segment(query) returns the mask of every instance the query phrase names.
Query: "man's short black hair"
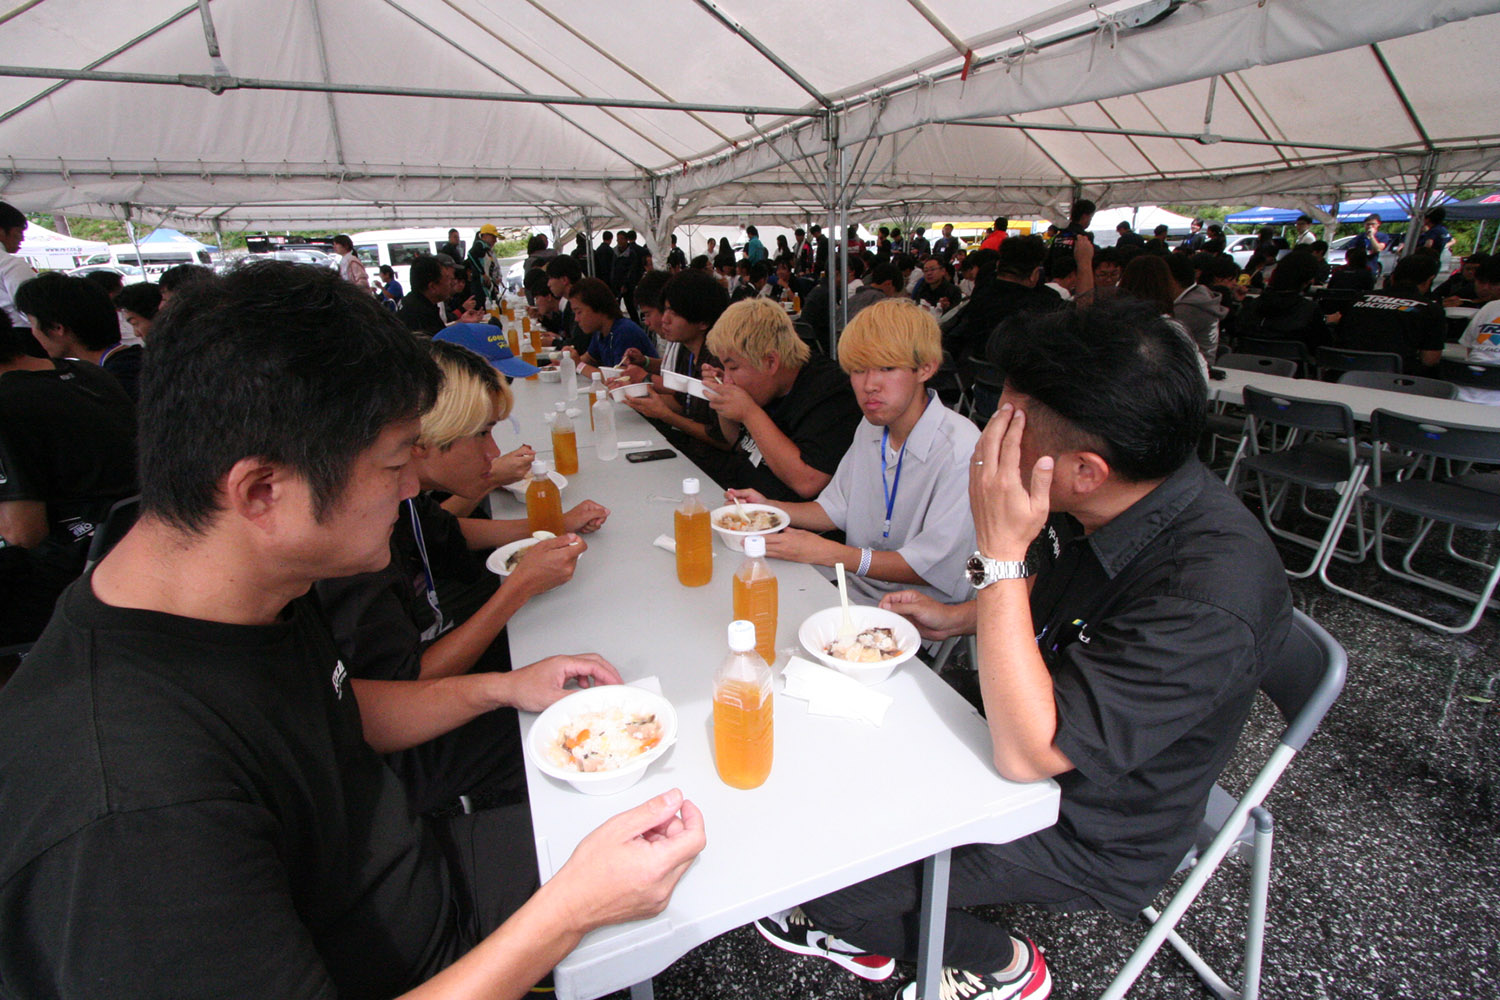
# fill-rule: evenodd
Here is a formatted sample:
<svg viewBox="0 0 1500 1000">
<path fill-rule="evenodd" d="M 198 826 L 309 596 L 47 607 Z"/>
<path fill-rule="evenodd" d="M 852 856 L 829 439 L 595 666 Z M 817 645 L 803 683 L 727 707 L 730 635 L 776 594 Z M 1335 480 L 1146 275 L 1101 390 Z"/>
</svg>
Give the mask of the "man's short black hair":
<svg viewBox="0 0 1500 1000">
<path fill-rule="evenodd" d="M 121 290 L 124 284 L 122 276 L 117 271 L 106 269 L 100 269 L 86 272 L 82 277 L 98 286 L 102 290 L 111 298 Z"/>
<path fill-rule="evenodd" d="M 523 289 L 528 296 L 533 299 L 537 296 L 552 296 L 548 283 L 548 275 L 546 269 L 542 267 L 533 267 L 524 274 L 523 281 Z"/>
<path fill-rule="evenodd" d="M 1047 419 L 1059 420 L 1063 437 L 1073 436 L 1072 446 L 1097 451 L 1123 480 L 1139 482 L 1165 478 L 1193 457 L 1206 418 L 1207 393 L 1195 346 L 1148 304 L 1128 301 L 1109 301 L 1088 309 L 1023 313 L 1011 320 L 1022 325 L 1014 335 L 996 339 L 999 356 L 991 359 L 1004 371 L 1007 386 L 1041 404 L 1049 413 L 1030 421 L 1027 429 L 1045 433 Z"/>
<path fill-rule="evenodd" d="M 1174 281 L 1184 290 L 1197 282 L 1197 270 L 1191 256 L 1184 254 L 1172 254 L 1167 259 L 1168 267 Z"/>
<path fill-rule="evenodd" d="M 83 278 L 67 276 L 60 272 L 46 272 L 21 284 L 15 294 L 15 307 L 21 312 L 33 317 L 43 330 L 55 326 L 66 328 L 81 345 L 91 351 L 104 350 L 120 341 L 120 329 L 115 310 L 106 293 L 96 284 Z"/>
<path fill-rule="evenodd" d="M 1112 247 L 1096 250 L 1093 258 L 1092 267 L 1096 270 L 1103 264 L 1112 264 L 1118 267 L 1123 267 L 1126 261 L 1124 253 L 1120 250 Z"/>
<path fill-rule="evenodd" d="M 1324 255 L 1328 252 L 1329 244 L 1324 240 L 1316 240 L 1306 245 L 1311 251 L 1317 254 Z"/>
<path fill-rule="evenodd" d="M 1474 278 L 1476 282 L 1482 281 L 1490 285 L 1500 284 L 1500 256 L 1474 255 L 1483 257 L 1476 269 Z"/>
<path fill-rule="evenodd" d="M 315 515 L 321 520 L 339 503 L 356 459 L 392 422 L 421 416 L 434 402 L 442 377 L 418 339 L 370 295 L 339 277 L 336 271 L 274 261 L 256 261 L 235 269 L 222 280 L 186 287 L 154 327 L 139 386 L 141 510 L 181 530 L 201 534 L 220 510 L 219 484 L 236 462 L 252 456 L 281 464 L 308 481 Z"/>
<path fill-rule="evenodd" d="M 1046 242 L 1040 237 L 1033 235 L 1007 238 L 1000 246 L 997 273 L 1020 278 L 1028 278 L 1045 260 L 1047 252 Z"/>
<path fill-rule="evenodd" d="M 747 237 L 754 238 L 758 238 L 758 231 L 757 227 L 753 225 L 746 226 L 746 233 Z"/>
<path fill-rule="evenodd" d="M 871 268 L 865 280 L 866 285 L 874 285 L 889 282 L 895 287 L 898 293 L 902 291 L 902 280 L 900 271 L 894 264 L 887 262 L 881 262 Z"/>
<path fill-rule="evenodd" d="M 1153 235 L 1156 237 L 1164 237 L 1168 235 L 1169 231 L 1169 227 L 1164 224 L 1159 224 L 1153 228 Z"/>
<path fill-rule="evenodd" d="M 613 233 L 610 231 L 605 231 L 601 233 L 601 241 L 609 241 L 613 239 Z"/>
<path fill-rule="evenodd" d="M 762 260 L 748 265 L 748 272 L 749 278 L 753 281 L 764 281 L 768 279 L 770 271 L 766 261 Z"/>
<path fill-rule="evenodd" d="M 1311 252 L 1305 249 L 1297 249 L 1287 254 L 1278 261 L 1268 284 L 1269 290 L 1282 291 L 1299 291 L 1318 276 L 1318 265 Z"/>
<path fill-rule="evenodd" d="M 1425 219 L 1435 225 L 1440 225 L 1444 223 L 1446 219 L 1446 209 L 1442 207 L 1436 207 L 1426 212 Z"/>
<path fill-rule="evenodd" d="M 153 320 L 161 306 L 161 296 L 159 287 L 155 283 L 139 282 L 124 287 L 116 298 L 114 304 L 117 309 L 127 310 L 147 320 Z"/>
<path fill-rule="evenodd" d="M 1048 269 L 1050 279 L 1057 281 L 1071 276 L 1078 271 L 1076 260 L 1072 254 L 1055 257 L 1049 264 Z"/>
<path fill-rule="evenodd" d="M 712 327 L 729 306 L 729 295 L 722 285 L 705 270 L 688 270 L 671 277 L 662 292 L 663 305 L 690 323 L 702 323 Z"/>
<path fill-rule="evenodd" d="M 444 276 L 445 266 L 436 256 L 422 255 L 412 261 L 409 271 L 409 278 L 412 292 L 422 293 L 433 284 L 442 280 Z"/>
<path fill-rule="evenodd" d="M 571 282 L 577 282 L 584 276 L 578 261 L 570 256 L 562 255 L 550 259 L 545 265 L 547 276 L 551 278 L 565 279 Z"/>
<path fill-rule="evenodd" d="M 1006 217 L 1000 216 L 995 218 L 994 224 L 994 228 L 996 231 L 1000 231 L 1008 229 L 1008 218 Z"/>
<path fill-rule="evenodd" d="M 200 282 L 211 282 L 217 277 L 211 269 L 198 264 L 179 264 L 164 271 L 158 279 L 158 286 L 162 291 L 175 295 L 190 285 Z"/>
<path fill-rule="evenodd" d="M 0 229 L 8 229 L 25 225 L 29 222 L 23 213 L 7 202 L 0 201 Z"/>
<path fill-rule="evenodd" d="M 636 286 L 634 294 L 635 302 L 638 308 L 651 308 L 659 311 L 663 309 L 663 290 L 673 276 L 667 272 L 653 269 L 645 272 Z"/>
<path fill-rule="evenodd" d="M 1427 280 L 1436 276 L 1439 270 L 1439 261 L 1435 255 L 1414 254 L 1400 260 L 1391 274 L 1391 283 L 1397 285 L 1416 286 Z"/>
<path fill-rule="evenodd" d="M 1221 254 L 1213 256 L 1210 260 L 1206 261 L 1202 270 L 1203 275 L 1211 282 L 1221 280 L 1236 280 L 1242 271 L 1241 267 L 1228 255 Z"/>
<path fill-rule="evenodd" d="M 1088 199 L 1078 199 L 1073 204 L 1070 213 L 1070 221 L 1076 222 L 1087 216 L 1093 215 L 1096 211 L 1096 206 L 1094 202 Z"/>
<path fill-rule="evenodd" d="M 1303 223 L 1312 224 L 1314 221 L 1312 217 L 1306 214 L 1301 214 L 1295 221 L 1298 223 Z"/>
</svg>

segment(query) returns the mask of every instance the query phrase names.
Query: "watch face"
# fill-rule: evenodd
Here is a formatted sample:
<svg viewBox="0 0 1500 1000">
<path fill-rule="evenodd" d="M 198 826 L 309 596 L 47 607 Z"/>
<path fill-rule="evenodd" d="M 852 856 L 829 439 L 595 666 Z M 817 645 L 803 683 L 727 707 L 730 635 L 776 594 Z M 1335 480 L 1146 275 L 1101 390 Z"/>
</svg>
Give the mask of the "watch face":
<svg viewBox="0 0 1500 1000">
<path fill-rule="evenodd" d="M 977 585 L 983 582 L 986 576 L 986 568 L 983 560 L 977 554 L 970 557 L 966 563 L 966 572 L 972 585 Z"/>
</svg>

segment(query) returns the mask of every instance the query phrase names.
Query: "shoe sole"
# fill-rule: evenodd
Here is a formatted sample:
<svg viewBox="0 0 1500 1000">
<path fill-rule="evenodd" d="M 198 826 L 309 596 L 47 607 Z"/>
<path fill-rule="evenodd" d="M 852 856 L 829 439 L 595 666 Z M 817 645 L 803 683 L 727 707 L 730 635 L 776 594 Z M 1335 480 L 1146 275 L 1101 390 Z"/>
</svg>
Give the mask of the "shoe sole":
<svg viewBox="0 0 1500 1000">
<path fill-rule="evenodd" d="M 765 939 L 779 949 L 801 955 L 825 959 L 863 979 L 877 982 L 887 980 L 894 974 L 895 964 L 893 959 L 885 958 L 883 965 L 876 967 L 859 964 L 853 956 L 840 954 L 821 947 L 798 945 L 773 935 L 762 926 L 760 921 L 756 921 L 754 925 L 758 933 Z"/>
</svg>

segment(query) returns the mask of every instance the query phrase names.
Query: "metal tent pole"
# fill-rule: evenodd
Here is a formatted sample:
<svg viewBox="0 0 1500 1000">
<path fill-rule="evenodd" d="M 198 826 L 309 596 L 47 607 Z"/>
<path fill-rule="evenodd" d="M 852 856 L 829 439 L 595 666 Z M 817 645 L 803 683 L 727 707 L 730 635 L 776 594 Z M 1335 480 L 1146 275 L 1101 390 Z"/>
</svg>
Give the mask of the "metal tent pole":
<svg viewBox="0 0 1500 1000">
<path fill-rule="evenodd" d="M 837 208 L 841 195 L 839 185 L 839 163 L 838 132 L 839 118 L 830 114 L 825 120 L 826 135 L 828 143 L 828 178 L 829 190 L 828 215 L 825 236 L 830 246 L 824 278 L 828 293 L 828 316 L 827 320 L 828 352 L 831 357 L 837 357 L 837 319 L 835 309 L 835 271 L 832 240 L 834 236 Z M 814 239 L 814 272 L 816 278 L 816 261 L 817 245 Z"/>
</svg>

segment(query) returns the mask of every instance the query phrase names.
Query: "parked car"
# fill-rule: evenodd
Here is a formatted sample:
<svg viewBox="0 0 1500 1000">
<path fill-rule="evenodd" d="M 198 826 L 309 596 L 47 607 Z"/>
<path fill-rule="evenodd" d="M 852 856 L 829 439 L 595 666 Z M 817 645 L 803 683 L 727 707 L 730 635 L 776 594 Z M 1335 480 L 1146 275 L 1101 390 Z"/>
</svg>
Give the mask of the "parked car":
<svg viewBox="0 0 1500 1000">
<path fill-rule="evenodd" d="M 101 271 L 113 272 L 120 275 L 124 284 L 132 284 L 148 280 L 145 273 L 139 266 L 123 264 L 94 264 L 78 267 L 65 272 L 70 276 L 82 277 L 92 272 Z"/>
</svg>

